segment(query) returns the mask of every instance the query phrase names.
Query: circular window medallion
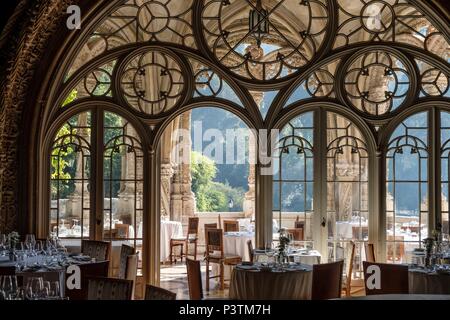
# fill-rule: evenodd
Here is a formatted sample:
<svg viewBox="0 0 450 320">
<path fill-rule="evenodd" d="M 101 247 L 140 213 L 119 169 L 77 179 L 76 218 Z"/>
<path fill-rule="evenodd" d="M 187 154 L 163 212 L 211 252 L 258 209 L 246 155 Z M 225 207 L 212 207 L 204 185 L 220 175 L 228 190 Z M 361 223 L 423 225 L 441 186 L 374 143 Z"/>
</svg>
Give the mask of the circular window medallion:
<svg viewBox="0 0 450 320">
<path fill-rule="evenodd" d="M 151 50 L 145 53 L 137 55 L 130 60 L 125 67 L 121 79 L 121 89 L 125 99 L 132 107 L 144 113 L 151 115 L 155 115 L 166 112 L 175 106 L 179 101 L 182 95 L 185 81 L 179 64 L 170 55 L 155 50 Z"/>
<path fill-rule="evenodd" d="M 89 73 L 86 77 L 84 81 L 84 85 L 86 92 L 93 96 L 102 96 L 106 95 L 110 92 L 111 86 L 111 74 L 104 69 L 100 68 Z"/>
<path fill-rule="evenodd" d="M 152 1 L 144 4 L 139 8 L 137 20 L 141 29 L 145 32 L 149 34 L 158 33 L 164 30 L 168 26 L 170 19 L 170 13 L 167 7 L 163 4 L 157 1 Z"/>
<path fill-rule="evenodd" d="M 323 1 L 294 1 L 282 0 L 278 1 L 206 0 L 203 8 L 202 19 L 204 34 L 207 44 L 219 63 L 236 74 L 244 78 L 263 81 L 268 80 L 280 79 L 288 76 L 309 63 L 317 53 L 323 42 L 328 24 L 328 10 Z M 286 14 L 292 18 L 287 21 Z"/>
<path fill-rule="evenodd" d="M 362 24 L 367 31 L 373 33 L 383 33 L 387 31 L 392 24 L 394 17 L 393 9 L 389 4 L 383 1 L 373 1 L 366 4 L 362 10 L 361 18 Z"/>
<path fill-rule="evenodd" d="M 448 90 L 449 86 L 449 80 L 447 76 L 439 69 L 434 68 L 424 72 L 421 79 L 421 88 L 423 93 L 428 96 L 442 96 L 446 94 Z"/>
<path fill-rule="evenodd" d="M 381 51 L 372 51 L 356 58 L 347 70 L 345 78 L 345 88 L 347 97 L 354 106 L 366 113 L 373 115 L 382 115 L 391 112 L 400 107 L 406 98 L 410 88 L 410 79 L 409 74 L 404 62 L 400 58 L 393 54 Z"/>
</svg>

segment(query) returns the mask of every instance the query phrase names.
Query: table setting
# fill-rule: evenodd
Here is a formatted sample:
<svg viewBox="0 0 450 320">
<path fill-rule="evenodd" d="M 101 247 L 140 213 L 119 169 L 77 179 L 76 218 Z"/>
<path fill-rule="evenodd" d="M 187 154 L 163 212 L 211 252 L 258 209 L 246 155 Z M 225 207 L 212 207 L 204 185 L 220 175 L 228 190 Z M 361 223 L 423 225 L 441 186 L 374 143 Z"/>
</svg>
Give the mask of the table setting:
<svg viewBox="0 0 450 320">
<path fill-rule="evenodd" d="M 247 263 L 245 262 L 239 264 L 234 268 L 231 279 L 229 295 L 230 299 L 245 300 L 271 300 L 275 299 L 290 300 L 307 300 L 311 298 L 312 278 L 312 265 L 294 261 L 293 257 L 298 256 L 305 255 L 313 251 L 309 248 L 296 248 L 290 245 L 292 243 L 292 239 L 285 229 L 280 229 L 278 241 L 276 245 L 272 242 L 267 244 L 265 250 L 265 255 L 270 259 L 266 262 Z"/>
<path fill-rule="evenodd" d="M 60 300 L 64 299 L 65 291 L 65 274 L 68 267 L 72 265 L 77 265 L 96 262 L 91 257 L 77 253 L 69 254 L 56 235 L 52 234 L 45 242 L 41 241 L 36 241 L 34 235 L 27 235 L 24 242 L 20 244 L 18 235 L 11 234 L 6 237 L 4 235 L 0 236 L 0 267 L 12 267 L 16 270 L 14 275 L 4 275 L 0 277 L 0 300 Z"/>
<path fill-rule="evenodd" d="M 409 265 L 409 290 L 411 294 L 450 294 L 450 250 L 449 243 L 442 241 L 442 232 L 434 230 L 433 233 L 433 237 L 427 238 L 423 240 L 423 248 L 415 248 L 412 253 L 412 264 Z"/>
</svg>

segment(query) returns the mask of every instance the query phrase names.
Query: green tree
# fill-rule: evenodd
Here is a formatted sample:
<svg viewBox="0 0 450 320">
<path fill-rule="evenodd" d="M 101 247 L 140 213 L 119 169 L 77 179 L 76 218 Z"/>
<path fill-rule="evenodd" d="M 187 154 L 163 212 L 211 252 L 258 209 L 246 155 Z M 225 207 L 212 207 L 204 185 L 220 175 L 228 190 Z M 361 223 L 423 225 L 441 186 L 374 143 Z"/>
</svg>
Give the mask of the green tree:
<svg viewBox="0 0 450 320">
<path fill-rule="evenodd" d="M 245 190 L 242 188 L 234 188 L 228 184 L 214 181 L 217 173 L 217 166 L 212 160 L 196 152 L 192 152 L 192 163 L 191 167 L 192 183 L 192 190 L 196 196 L 197 211 L 204 212 L 218 212 L 241 211 Z M 229 205 L 230 200 L 234 204 L 231 209 Z"/>
<path fill-rule="evenodd" d="M 203 155 L 197 152 L 191 152 L 191 160 L 192 164 L 191 166 L 192 186 L 192 190 L 196 195 L 202 187 L 206 187 L 213 181 L 216 176 L 217 172 L 217 168 L 214 161 Z"/>
</svg>

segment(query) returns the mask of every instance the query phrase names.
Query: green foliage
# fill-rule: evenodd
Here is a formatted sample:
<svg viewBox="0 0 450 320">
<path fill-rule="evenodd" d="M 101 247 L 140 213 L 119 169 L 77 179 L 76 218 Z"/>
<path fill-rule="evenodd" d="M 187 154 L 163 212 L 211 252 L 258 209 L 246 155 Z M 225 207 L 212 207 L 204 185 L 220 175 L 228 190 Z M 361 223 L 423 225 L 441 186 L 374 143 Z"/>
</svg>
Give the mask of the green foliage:
<svg viewBox="0 0 450 320">
<path fill-rule="evenodd" d="M 191 158 L 192 166 L 191 164 L 192 186 L 192 190 L 196 195 L 203 187 L 207 187 L 212 180 L 216 177 L 217 172 L 217 168 L 214 162 L 210 159 L 197 152 L 191 152 Z"/>
<path fill-rule="evenodd" d="M 71 175 L 68 171 L 70 163 L 74 161 L 76 155 L 72 146 L 68 144 L 66 149 L 58 148 L 54 148 L 51 159 L 51 169 L 52 167 L 51 178 L 53 180 L 60 180 L 71 179 Z M 55 140 L 59 140 L 58 146 L 67 144 L 65 140 L 70 138 L 59 139 L 71 133 L 69 125 L 66 123 L 58 132 L 56 136 Z M 66 183 L 61 183 L 60 186 L 61 186 L 60 193 L 65 194 L 69 190 L 70 186 Z M 56 186 L 52 184 L 52 193 L 57 193 Z"/>
<path fill-rule="evenodd" d="M 229 184 L 212 181 L 215 179 L 217 172 L 217 168 L 214 162 L 210 159 L 196 152 L 192 152 L 192 163 L 191 167 L 192 183 L 192 190 L 196 196 L 197 211 L 202 212 L 218 212 L 241 211 L 245 190 L 242 188 L 232 188 Z M 230 199 L 233 203 L 233 208 L 229 207 Z"/>
<path fill-rule="evenodd" d="M 78 93 L 76 89 L 75 89 L 73 90 L 72 90 L 68 97 L 65 100 L 62 105 L 62 107 L 64 107 L 76 100 L 77 98 Z"/>
</svg>

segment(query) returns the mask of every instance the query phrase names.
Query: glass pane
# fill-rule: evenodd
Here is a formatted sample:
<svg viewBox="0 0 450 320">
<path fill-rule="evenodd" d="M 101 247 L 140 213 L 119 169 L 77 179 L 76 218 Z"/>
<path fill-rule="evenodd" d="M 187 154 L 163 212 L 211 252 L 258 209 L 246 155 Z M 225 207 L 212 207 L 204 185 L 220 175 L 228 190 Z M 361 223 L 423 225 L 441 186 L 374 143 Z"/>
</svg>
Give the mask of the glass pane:
<svg viewBox="0 0 450 320">
<path fill-rule="evenodd" d="M 416 246 L 420 246 L 421 240 L 427 237 L 428 219 L 428 152 L 427 148 L 428 140 L 428 114 L 424 112 L 412 116 L 406 119 L 398 127 L 390 141 L 387 163 L 388 169 L 387 176 L 388 180 L 386 200 L 387 200 L 387 261 L 393 263 L 406 263 L 411 261 L 412 251 Z"/>
<path fill-rule="evenodd" d="M 77 115 L 69 119 L 59 130 L 55 137 L 50 158 L 50 177 L 51 193 L 50 228 L 51 232 L 56 232 L 57 236 L 61 238 L 80 238 L 89 236 L 90 189 L 89 191 L 90 177 L 90 149 L 91 137 L 90 114 L 88 111 Z"/>
</svg>

